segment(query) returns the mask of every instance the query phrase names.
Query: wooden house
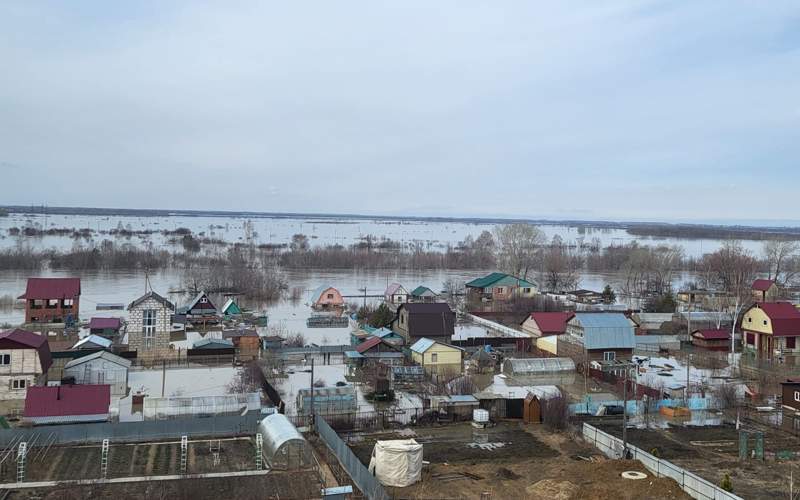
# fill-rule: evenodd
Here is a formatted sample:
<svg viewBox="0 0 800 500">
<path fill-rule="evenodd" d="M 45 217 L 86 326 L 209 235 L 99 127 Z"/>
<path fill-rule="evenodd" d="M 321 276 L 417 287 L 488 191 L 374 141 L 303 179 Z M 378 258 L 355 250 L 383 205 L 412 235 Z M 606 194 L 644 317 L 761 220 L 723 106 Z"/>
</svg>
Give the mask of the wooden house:
<svg viewBox="0 0 800 500">
<path fill-rule="evenodd" d="M 241 329 L 223 331 L 223 339 L 231 340 L 238 353 L 239 359 L 257 359 L 261 346 L 261 340 L 256 330 L 240 328 Z"/>
<path fill-rule="evenodd" d="M 494 272 L 482 278 L 479 278 L 466 283 L 467 299 L 473 301 L 501 301 L 510 300 L 516 298 L 531 298 L 537 294 L 537 286 L 534 282 L 521 278 L 512 276 L 504 273 Z"/>
<path fill-rule="evenodd" d="M 410 347 L 411 356 L 411 360 L 422 367 L 428 373 L 434 373 L 440 375 L 454 375 L 462 373 L 463 369 L 463 362 L 464 350 L 458 347 L 428 338 L 421 338 Z"/>
<path fill-rule="evenodd" d="M 141 352 L 146 351 L 152 351 L 168 348 L 172 329 L 174 305 L 165 298 L 154 292 L 150 291 L 132 302 L 128 307 L 129 317 L 127 327 L 129 349 Z"/>
<path fill-rule="evenodd" d="M 353 350 L 344 352 L 351 376 L 357 368 L 358 369 L 378 363 L 388 366 L 400 366 L 404 364 L 404 357 L 401 346 L 387 342 L 381 338 L 376 336 L 372 336 L 357 346 Z"/>
<path fill-rule="evenodd" d="M 221 310 L 221 314 L 226 317 L 240 316 L 242 314 L 242 310 L 234 300 L 233 298 L 229 298 L 223 306 Z"/>
<path fill-rule="evenodd" d="M 796 340 L 800 335 L 800 312 L 793 304 L 786 302 L 757 302 L 746 311 L 742 317 L 741 328 L 744 338 L 744 350 L 756 353 L 760 358 L 771 359 L 787 354 L 800 354 L 800 343 Z"/>
<path fill-rule="evenodd" d="M 691 339 L 693 346 L 701 347 L 710 350 L 730 351 L 731 331 L 730 329 L 699 329 L 693 331 L 691 335 L 692 339 Z"/>
<path fill-rule="evenodd" d="M 189 303 L 177 309 L 177 314 L 185 314 L 188 321 L 195 323 L 200 322 L 204 323 L 215 322 L 218 318 L 218 311 L 216 307 L 205 292 L 199 292 Z"/>
<path fill-rule="evenodd" d="M 399 305 L 408 301 L 409 294 L 401 284 L 397 283 L 391 283 L 384 292 L 384 300 L 390 307 L 394 308 Z"/>
<path fill-rule="evenodd" d="M 34 332 L 19 329 L 15 329 L 0 333 L 0 400 L 20 400 L 25 398 L 26 389 L 35 385 L 44 385 L 47 381 L 47 373 L 52 363 L 52 359 L 47 338 Z"/>
<path fill-rule="evenodd" d="M 754 300 L 761 302 L 769 302 L 777 300 L 780 295 L 780 291 L 775 281 L 767 279 L 756 279 L 753 283 L 751 287 L 753 294 Z"/>
<path fill-rule="evenodd" d="M 419 286 L 410 292 L 409 300 L 415 302 L 435 302 L 439 299 L 439 295 L 435 292 L 429 288 L 424 286 Z"/>
<path fill-rule="evenodd" d="M 343 307 L 344 305 L 344 299 L 340 291 L 333 287 L 328 285 L 321 285 L 311 294 L 310 301 L 311 307 L 317 309 L 325 309 Z"/>
<path fill-rule="evenodd" d="M 118 338 L 122 327 L 122 320 L 119 318 L 109 318 L 91 317 L 88 327 L 91 334 L 101 336 L 112 339 L 113 338 Z"/>
<path fill-rule="evenodd" d="M 403 337 L 407 345 L 412 344 L 419 339 L 425 337 L 445 342 L 450 342 L 455 332 L 455 314 L 446 303 L 409 303 L 399 305 L 394 321 L 392 321 L 391 329 Z"/>
<path fill-rule="evenodd" d="M 575 314 L 571 312 L 533 312 L 521 324 L 523 331 L 534 337 L 540 337 L 552 335 L 560 335 L 566 333 L 567 323 Z"/>
<path fill-rule="evenodd" d="M 28 278 L 26 292 L 18 298 L 25 300 L 25 320 L 26 324 L 41 323 L 63 323 L 70 326 L 78 321 L 81 290 L 81 283 L 79 278 Z"/>
</svg>

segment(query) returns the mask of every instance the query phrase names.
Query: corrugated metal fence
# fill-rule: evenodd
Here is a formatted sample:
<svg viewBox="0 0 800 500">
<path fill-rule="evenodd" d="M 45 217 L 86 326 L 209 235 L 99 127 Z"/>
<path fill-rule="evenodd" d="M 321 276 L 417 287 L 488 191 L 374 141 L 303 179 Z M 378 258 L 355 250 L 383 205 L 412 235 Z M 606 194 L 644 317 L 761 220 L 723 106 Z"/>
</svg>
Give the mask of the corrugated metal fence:
<svg viewBox="0 0 800 500">
<path fill-rule="evenodd" d="M 359 460 L 356 456 L 338 435 L 327 423 L 322 417 L 318 416 L 315 419 L 315 428 L 320 438 L 334 454 L 342 466 L 347 472 L 355 484 L 365 497 L 371 500 L 389 500 L 389 497 L 380 483 Z"/>
<path fill-rule="evenodd" d="M 652 473 L 659 477 L 668 477 L 674 479 L 683 490 L 695 499 L 702 500 L 742 500 L 740 497 L 726 491 L 706 480 L 665 460 L 657 458 L 629 444 L 628 448 L 634 459 L 639 460 Z M 623 444 L 622 440 L 606 433 L 584 422 L 583 429 L 583 436 L 586 441 L 592 444 L 610 458 L 620 458 L 623 454 Z"/>
<path fill-rule="evenodd" d="M 185 418 L 136 422 L 78 424 L 38 426 L 26 429 L 8 429 L 0 430 L 0 447 L 7 447 L 10 443 L 23 441 L 43 443 L 51 441 L 55 444 L 82 443 L 100 443 L 106 438 L 113 442 L 127 442 L 150 441 L 168 439 L 178 439 L 182 436 L 195 437 L 222 437 L 255 434 L 258 423 L 261 417 L 260 412 L 250 412 L 246 415 L 222 416 L 203 418 Z"/>
</svg>

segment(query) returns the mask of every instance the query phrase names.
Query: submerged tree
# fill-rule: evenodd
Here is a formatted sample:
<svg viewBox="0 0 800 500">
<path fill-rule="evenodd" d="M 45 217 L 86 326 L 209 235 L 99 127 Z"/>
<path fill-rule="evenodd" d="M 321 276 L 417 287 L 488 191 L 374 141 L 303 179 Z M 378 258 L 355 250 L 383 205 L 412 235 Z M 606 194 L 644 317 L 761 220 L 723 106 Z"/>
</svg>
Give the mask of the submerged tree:
<svg viewBox="0 0 800 500">
<path fill-rule="evenodd" d="M 520 223 L 496 227 L 495 236 L 497 243 L 497 264 L 502 271 L 523 279 L 527 279 L 529 270 L 535 267 L 540 248 L 545 242 L 545 237 L 543 232 L 533 225 Z"/>
</svg>

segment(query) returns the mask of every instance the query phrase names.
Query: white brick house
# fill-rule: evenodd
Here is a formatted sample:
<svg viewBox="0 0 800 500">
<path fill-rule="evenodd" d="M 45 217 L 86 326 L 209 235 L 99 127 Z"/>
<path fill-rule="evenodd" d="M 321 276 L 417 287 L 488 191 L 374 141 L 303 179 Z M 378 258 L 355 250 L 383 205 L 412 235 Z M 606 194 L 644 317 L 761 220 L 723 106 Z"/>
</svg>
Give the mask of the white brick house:
<svg viewBox="0 0 800 500">
<path fill-rule="evenodd" d="M 150 351 L 168 348 L 172 323 L 171 318 L 175 308 L 173 304 L 163 297 L 151 291 L 134 301 L 128 306 L 129 316 L 127 328 L 129 349 L 139 351 Z"/>
</svg>

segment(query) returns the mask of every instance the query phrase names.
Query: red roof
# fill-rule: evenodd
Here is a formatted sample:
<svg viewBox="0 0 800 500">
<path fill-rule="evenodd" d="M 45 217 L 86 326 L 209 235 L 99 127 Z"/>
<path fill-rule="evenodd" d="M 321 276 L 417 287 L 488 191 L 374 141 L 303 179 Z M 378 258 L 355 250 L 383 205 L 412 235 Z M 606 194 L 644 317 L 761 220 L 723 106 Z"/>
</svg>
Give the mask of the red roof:
<svg viewBox="0 0 800 500">
<path fill-rule="evenodd" d="M 360 344 L 356 347 L 356 351 L 362 354 L 372 348 L 381 343 L 383 341 L 378 337 L 372 336 Z"/>
<path fill-rule="evenodd" d="M 90 319 L 89 326 L 90 329 L 113 329 L 115 330 L 121 328 L 121 320 L 118 318 L 104 318 L 94 317 Z"/>
<path fill-rule="evenodd" d="M 20 329 L 15 329 L 0 333 L 0 349 L 34 349 L 38 351 L 40 361 L 43 373 L 48 371 L 52 363 L 52 359 L 48 343 L 46 337 L 33 332 Z"/>
<path fill-rule="evenodd" d="M 752 286 L 752 290 L 765 292 L 769 290 L 775 283 L 774 281 L 766 279 L 758 279 L 753 282 Z"/>
<path fill-rule="evenodd" d="M 76 298 L 81 294 L 80 278 L 29 278 L 27 282 L 27 286 L 25 294 L 19 298 L 44 300 L 49 299 Z"/>
<path fill-rule="evenodd" d="M 92 415 L 100 415 L 109 413 L 110 399 L 110 385 L 64 385 L 62 386 L 47 387 L 33 386 L 28 388 L 26 396 L 24 413 L 24 417 L 42 417 Z"/>
<path fill-rule="evenodd" d="M 793 304 L 786 302 L 766 302 L 760 303 L 753 306 L 762 309 L 769 318 L 772 324 L 772 331 L 774 336 L 800 336 L 800 312 Z M 742 327 L 747 329 L 747 324 Z"/>
<path fill-rule="evenodd" d="M 565 333 L 566 329 L 567 323 L 575 314 L 571 312 L 535 312 L 530 314 L 530 318 L 534 320 L 542 332 L 543 335 L 553 335 Z"/>
<path fill-rule="evenodd" d="M 729 330 L 721 329 L 703 329 L 694 331 L 692 335 L 706 340 L 729 340 L 731 336 L 731 332 Z"/>
</svg>

